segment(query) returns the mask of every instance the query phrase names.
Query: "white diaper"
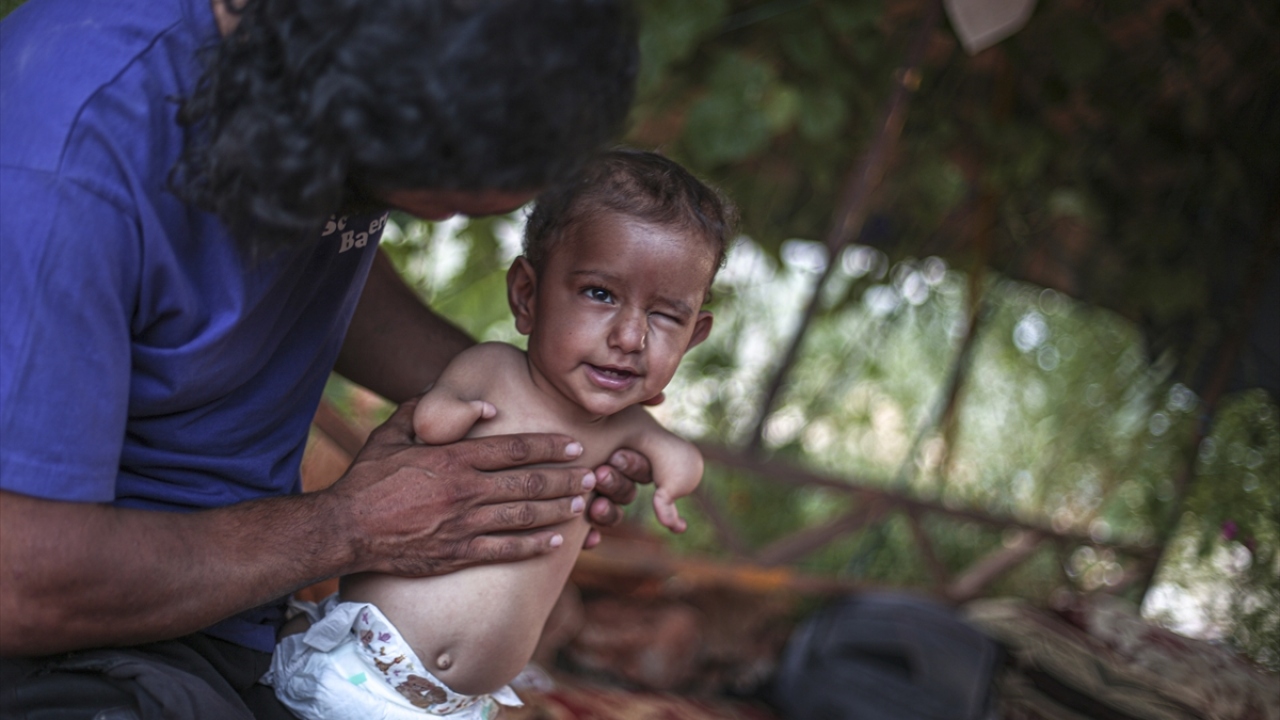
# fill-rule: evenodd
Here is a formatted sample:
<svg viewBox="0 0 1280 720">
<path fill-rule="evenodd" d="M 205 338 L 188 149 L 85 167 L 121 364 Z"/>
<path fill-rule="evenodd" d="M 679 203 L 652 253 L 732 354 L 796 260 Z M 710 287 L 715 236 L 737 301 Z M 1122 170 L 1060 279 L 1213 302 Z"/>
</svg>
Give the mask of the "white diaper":
<svg viewBox="0 0 1280 720">
<path fill-rule="evenodd" d="M 508 686 L 490 695 L 472 696 L 456 694 L 425 669 L 403 637 L 376 607 L 368 603 L 340 602 L 334 594 L 318 606 L 305 602 L 297 604 L 314 622 L 306 632 L 287 636 L 276 647 L 270 669 L 261 681 L 274 687 L 279 700 L 303 720 L 420 720 L 425 716 L 447 716 L 452 720 L 489 720 L 497 715 L 500 705 L 519 706 L 523 703 Z"/>
</svg>

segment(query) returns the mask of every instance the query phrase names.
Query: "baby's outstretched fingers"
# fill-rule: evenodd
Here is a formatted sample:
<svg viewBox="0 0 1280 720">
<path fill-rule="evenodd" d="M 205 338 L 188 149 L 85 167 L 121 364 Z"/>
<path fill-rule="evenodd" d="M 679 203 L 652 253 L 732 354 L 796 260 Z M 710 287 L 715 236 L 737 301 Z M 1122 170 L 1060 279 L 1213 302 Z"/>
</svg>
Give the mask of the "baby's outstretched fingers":
<svg viewBox="0 0 1280 720">
<path fill-rule="evenodd" d="M 660 490 L 654 493 L 653 504 L 655 513 L 660 523 L 674 533 L 683 533 L 687 528 L 687 523 L 680 517 L 674 500 Z"/>
</svg>

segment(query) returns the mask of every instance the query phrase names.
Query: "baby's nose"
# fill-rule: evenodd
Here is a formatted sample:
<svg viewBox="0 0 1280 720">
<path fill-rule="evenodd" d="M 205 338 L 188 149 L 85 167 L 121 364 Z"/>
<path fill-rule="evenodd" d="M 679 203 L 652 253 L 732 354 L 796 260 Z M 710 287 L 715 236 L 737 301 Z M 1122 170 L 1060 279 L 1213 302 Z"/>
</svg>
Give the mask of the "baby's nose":
<svg viewBox="0 0 1280 720">
<path fill-rule="evenodd" d="M 647 339 L 648 325 L 644 315 L 635 313 L 625 313 L 614 325 L 610 339 L 612 345 L 625 352 L 631 353 L 638 352 L 644 349 Z"/>
</svg>

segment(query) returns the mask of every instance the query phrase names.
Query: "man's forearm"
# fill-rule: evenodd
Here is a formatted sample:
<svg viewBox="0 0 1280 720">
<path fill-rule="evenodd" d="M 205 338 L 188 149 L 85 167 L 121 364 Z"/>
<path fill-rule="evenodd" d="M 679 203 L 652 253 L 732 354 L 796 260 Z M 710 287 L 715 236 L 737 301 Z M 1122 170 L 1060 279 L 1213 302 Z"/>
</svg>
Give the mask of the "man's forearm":
<svg viewBox="0 0 1280 720">
<path fill-rule="evenodd" d="M 335 369 L 345 377 L 395 402 L 401 402 L 418 393 L 437 378 L 451 359 L 464 349 L 474 344 L 472 339 L 456 327 L 428 309 L 402 280 L 385 254 L 379 252 L 354 315 Z"/>
<path fill-rule="evenodd" d="M 85 647 L 129 644 L 179 636 L 208 626 L 235 613 L 271 601 L 311 582 L 353 570 L 355 552 L 343 529 L 331 525 L 342 522 L 325 495 L 305 495 L 270 499 L 188 514 L 132 510 L 103 505 L 47 501 L 10 493 L 0 495 L 0 655 L 37 655 Z"/>
</svg>

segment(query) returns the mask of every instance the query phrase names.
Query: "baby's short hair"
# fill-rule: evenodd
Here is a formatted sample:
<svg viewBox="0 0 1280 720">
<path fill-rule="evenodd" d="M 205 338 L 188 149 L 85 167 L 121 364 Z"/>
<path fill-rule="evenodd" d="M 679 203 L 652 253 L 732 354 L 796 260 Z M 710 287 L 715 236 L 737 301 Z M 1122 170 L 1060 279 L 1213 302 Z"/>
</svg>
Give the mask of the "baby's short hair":
<svg viewBox="0 0 1280 720">
<path fill-rule="evenodd" d="M 536 272 L 541 272 L 555 246 L 570 228 L 595 212 L 613 212 L 656 225 L 690 230 L 707 242 L 714 255 L 716 272 L 723 265 L 730 236 L 737 221 L 736 208 L 722 193 L 700 181 L 682 166 L 658 153 L 627 148 L 617 148 L 598 154 L 566 182 L 553 186 L 539 195 L 525 228 L 524 253 Z"/>
</svg>

